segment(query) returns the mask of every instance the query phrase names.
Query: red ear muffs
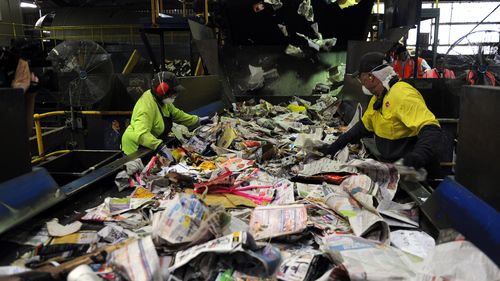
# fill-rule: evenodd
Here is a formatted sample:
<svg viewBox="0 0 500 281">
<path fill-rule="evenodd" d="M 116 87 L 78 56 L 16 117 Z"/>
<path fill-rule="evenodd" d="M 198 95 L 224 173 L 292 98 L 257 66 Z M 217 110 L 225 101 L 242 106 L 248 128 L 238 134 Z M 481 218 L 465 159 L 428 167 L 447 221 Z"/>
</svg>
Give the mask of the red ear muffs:
<svg viewBox="0 0 500 281">
<path fill-rule="evenodd" d="M 156 87 L 155 91 L 158 97 L 160 97 L 160 98 L 166 95 L 169 90 L 169 86 L 166 82 L 162 82 Z"/>
</svg>

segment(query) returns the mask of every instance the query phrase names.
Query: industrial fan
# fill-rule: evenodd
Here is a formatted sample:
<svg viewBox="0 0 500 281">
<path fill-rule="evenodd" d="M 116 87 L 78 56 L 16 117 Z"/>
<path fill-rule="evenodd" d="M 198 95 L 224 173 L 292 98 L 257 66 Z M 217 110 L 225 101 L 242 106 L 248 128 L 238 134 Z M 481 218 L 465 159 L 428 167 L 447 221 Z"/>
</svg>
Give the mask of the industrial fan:
<svg viewBox="0 0 500 281">
<path fill-rule="evenodd" d="M 83 40 L 84 41 L 64 41 L 53 48 L 49 53 L 48 58 L 51 62 L 58 81 L 58 89 L 52 93 L 56 100 L 63 104 L 72 107 L 87 107 L 92 105 L 101 100 L 107 93 L 110 89 L 113 76 L 113 66 L 110 54 L 103 48 L 95 42 Z"/>
</svg>

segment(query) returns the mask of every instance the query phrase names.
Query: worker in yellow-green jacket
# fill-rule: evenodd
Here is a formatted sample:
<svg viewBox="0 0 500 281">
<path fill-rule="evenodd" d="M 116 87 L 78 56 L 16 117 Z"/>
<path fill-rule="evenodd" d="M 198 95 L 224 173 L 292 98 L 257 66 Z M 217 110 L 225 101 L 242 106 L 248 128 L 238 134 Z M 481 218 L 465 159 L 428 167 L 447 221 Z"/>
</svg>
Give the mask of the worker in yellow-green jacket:
<svg viewBox="0 0 500 281">
<path fill-rule="evenodd" d="M 319 150 L 326 155 L 333 155 L 348 144 L 358 142 L 361 138 L 375 135 L 376 146 L 384 160 L 393 162 L 402 159 L 404 165 L 416 168 L 425 168 L 432 179 L 440 177 L 439 161 L 443 146 L 444 135 L 433 113 L 428 109 L 422 96 L 414 87 L 407 83 L 400 80 L 394 69 L 385 60 L 384 53 L 371 52 L 362 56 L 360 63 L 359 70 L 353 74 L 361 83 L 363 92 L 372 97 L 360 121 L 349 130 L 343 134 L 333 143 L 322 146 Z"/>
<path fill-rule="evenodd" d="M 209 117 L 200 117 L 188 114 L 173 105 L 174 100 L 184 88 L 179 82 L 176 76 L 172 73 L 163 71 L 155 74 L 151 82 L 151 89 L 143 93 L 143 94 L 136 103 L 134 107 L 130 123 L 122 137 L 122 150 L 127 155 L 137 151 L 140 146 L 145 147 L 153 150 L 157 150 L 161 155 L 164 150 L 164 154 L 168 154 L 168 149 L 166 148 L 165 143 L 174 123 L 182 124 L 192 129 L 202 124 L 210 123 Z"/>
</svg>

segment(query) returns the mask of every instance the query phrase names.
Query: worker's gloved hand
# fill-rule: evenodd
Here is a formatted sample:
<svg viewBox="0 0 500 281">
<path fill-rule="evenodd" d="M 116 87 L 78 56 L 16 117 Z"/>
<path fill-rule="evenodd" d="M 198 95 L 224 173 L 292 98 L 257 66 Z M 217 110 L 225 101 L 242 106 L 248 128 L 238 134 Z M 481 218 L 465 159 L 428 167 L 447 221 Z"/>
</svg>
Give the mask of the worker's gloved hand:
<svg viewBox="0 0 500 281">
<path fill-rule="evenodd" d="M 212 124 L 213 122 L 209 116 L 204 116 L 206 117 L 199 117 L 199 124 L 202 125 Z"/>
<path fill-rule="evenodd" d="M 170 150 L 165 144 L 161 144 L 158 148 L 156 153 L 163 157 L 167 159 L 168 161 L 172 162 L 176 161 L 175 160 Z"/>
<path fill-rule="evenodd" d="M 342 148 L 336 143 L 338 142 L 335 142 L 331 144 L 326 144 L 319 147 L 318 150 L 319 152 L 323 153 L 324 156 L 330 155 L 333 156 Z"/>
<path fill-rule="evenodd" d="M 400 179 L 404 181 L 414 182 L 418 182 L 425 181 L 427 177 L 427 172 L 424 168 L 420 167 L 421 168 L 415 168 L 414 166 L 407 164 L 405 164 L 405 158 L 399 160 L 395 162 L 394 161 L 394 166 L 397 170 L 400 175 Z M 407 155 L 411 162 L 415 160 L 413 156 L 411 155 Z"/>
<path fill-rule="evenodd" d="M 408 167 L 412 167 L 416 169 L 422 168 L 425 164 L 424 161 L 421 156 L 415 153 L 409 153 L 403 157 L 403 165 Z"/>
</svg>

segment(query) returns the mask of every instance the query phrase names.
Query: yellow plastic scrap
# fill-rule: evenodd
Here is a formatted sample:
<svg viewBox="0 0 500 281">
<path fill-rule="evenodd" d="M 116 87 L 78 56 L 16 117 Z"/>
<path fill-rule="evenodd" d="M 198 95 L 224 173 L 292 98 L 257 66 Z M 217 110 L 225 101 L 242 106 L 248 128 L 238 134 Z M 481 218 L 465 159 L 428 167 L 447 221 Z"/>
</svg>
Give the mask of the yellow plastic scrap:
<svg viewBox="0 0 500 281">
<path fill-rule="evenodd" d="M 213 170 L 217 168 L 214 162 L 210 161 L 205 161 L 201 163 L 198 167 L 199 168 L 203 171 L 208 170 Z"/>
<path fill-rule="evenodd" d="M 229 147 L 237 136 L 237 135 L 236 131 L 232 128 L 230 124 L 226 124 L 224 127 L 223 133 L 221 137 L 218 139 L 216 144 L 218 147 L 229 148 Z"/>
<path fill-rule="evenodd" d="M 266 110 L 269 111 L 273 109 L 273 105 L 270 103 L 264 100 L 260 100 L 261 108 Z"/>
<path fill-rule="evenodd" d="M 181 149 L 173 149 L 171 152 L 173 157 L 178 163 L 181 162 L 181 161 L 185 155 L 185 152 Z"/>
<path fill-rule="evenodd" d="M 289 109 L 293 112 L 302 113 L 306 111 L 307 110 L 305 106 L 302 106 L 294 104 L 290 104 L 286 107 Z"/>
<path fill-rule="evenodd" d="M 351 6 L 357 5 L 360 1 L 361 0 L 337 0 L 337 3 L 341 9 L 343 9 L 347 8 Z"/>
</svg>

